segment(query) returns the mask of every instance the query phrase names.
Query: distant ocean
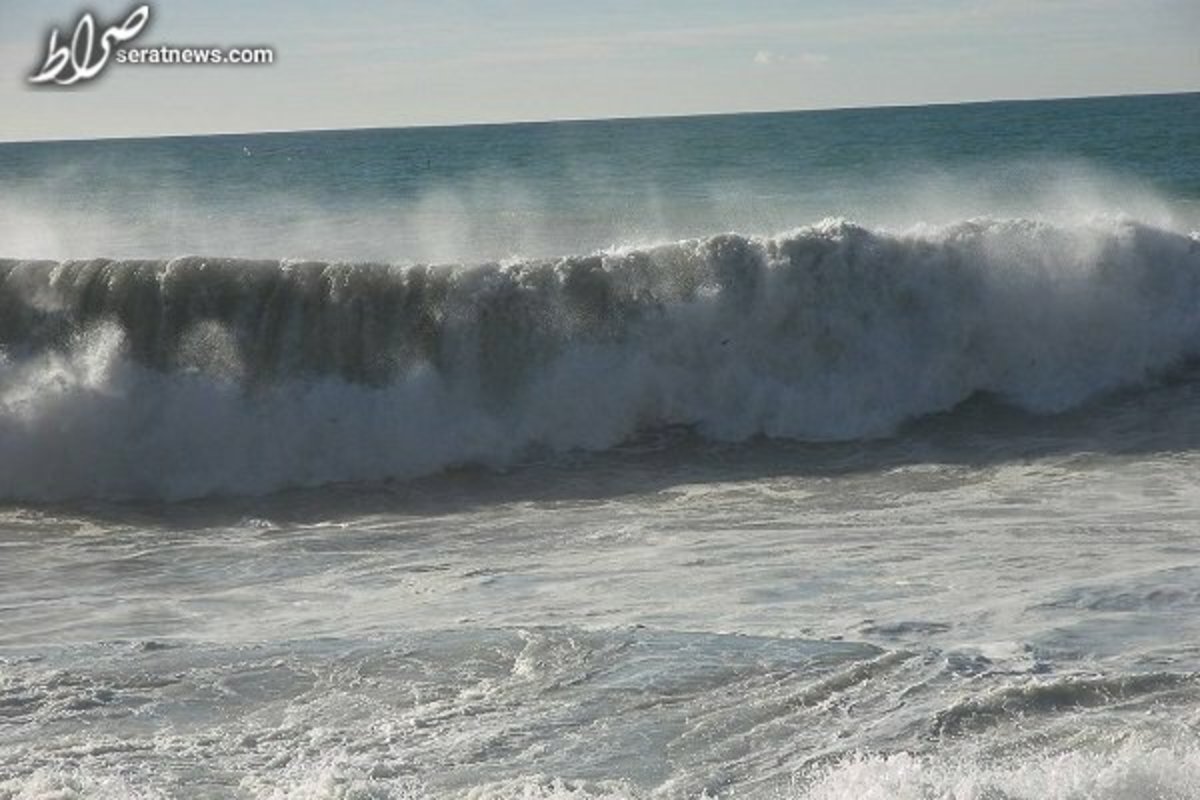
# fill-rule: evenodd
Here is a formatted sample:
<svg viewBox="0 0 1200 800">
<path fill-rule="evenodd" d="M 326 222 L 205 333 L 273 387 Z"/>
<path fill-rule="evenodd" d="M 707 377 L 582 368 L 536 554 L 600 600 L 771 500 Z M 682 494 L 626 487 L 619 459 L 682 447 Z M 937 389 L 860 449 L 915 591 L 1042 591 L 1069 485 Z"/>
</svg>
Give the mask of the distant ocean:
<svg viewBox="0 0 1200 800">
<path fill-rule="evenodd" d="M 0 800 L 23 798 L 971 798 L 1200 798 L 1200 94 L 1179 95 L 636 120 L 0 144 Z"/>
</svg>

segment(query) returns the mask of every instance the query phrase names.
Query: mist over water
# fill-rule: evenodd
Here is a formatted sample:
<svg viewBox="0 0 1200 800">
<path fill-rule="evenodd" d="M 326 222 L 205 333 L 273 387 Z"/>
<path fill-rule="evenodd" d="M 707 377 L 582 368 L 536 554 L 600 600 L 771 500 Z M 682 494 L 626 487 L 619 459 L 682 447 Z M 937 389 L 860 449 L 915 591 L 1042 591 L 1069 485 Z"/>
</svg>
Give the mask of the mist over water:
<svg viewBox="0 0 1200 800">
<path fill-rule="evenodd" d="M 1200 796 L 1200 482 L 1200 95 L 668 120 L 0 145 L 0 798 L 852 798 L 1191 798 Z"/>
<path fill-rule="evenodd" d="M 0 151 L 0 256 L 24 259 L 221 257 L 469 264 L 513 258 L 559 257 L 624 246 L 642 246 L 730 232 L 768 237 L 833 216 L 897 231 L 919 224 L 946 225 L 975 217 L 1032 218 L 1061 223 L 1122 213 L 1144 223 L 1186 232 L 1200 227 L 1200 178 L 1186 156 L 1194 148 L 1195 100 L 1188 96 L 1069 101 L 1050 106 L 1002 103 L 974 106 L 457 128 L 334 132 L 8 145 Z"/>
<path fill-rule="evenodd" d="M 922 224 L 942 226 L 974 218 L 1027 218 L 1066 224 L 1122 215 L 1141 222 L 1184 232 L 1200 228 L 1200 204 L 1170 199 L 1151 183 L 1089 163 L 1043 157 L 954 167 L 917 163 L 867 177 L 851 172 L 829 182 L 782 182 L 775 176 L 768 185 L 718 178 L 681 187 L 658 183 L 657 176 L 602 175 L 552 176 L 549 186 L 528 175 L 494 171 L 443 181 L 436 179 L 404 196 L 361 196 L 354 189 L 332 195 L 265 190 L 213 197 L 169 178 L 148 183 L 141 174 L 81 175 L 52 167 L 29 183 L 8 184 L 0 201 L 0 234 L 5 257 L 31 259 L 139 258 L 160 259 L 185 255 L 397 264 L 464 264 L 568 256 L 621 247 L 643 247 L 729 232 L 768 237 L 831 217 L 900 233 Z"/>
</svg>

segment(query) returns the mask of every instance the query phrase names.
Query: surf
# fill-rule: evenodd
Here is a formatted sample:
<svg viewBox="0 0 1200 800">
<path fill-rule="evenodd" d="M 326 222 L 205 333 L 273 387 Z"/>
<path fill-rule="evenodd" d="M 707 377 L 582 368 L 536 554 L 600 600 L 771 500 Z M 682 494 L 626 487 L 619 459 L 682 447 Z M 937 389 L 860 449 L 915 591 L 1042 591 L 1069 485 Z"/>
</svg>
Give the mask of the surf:
<svg viewBox="0 0 1200 800">
<path fill-rule="evenodd" d="M 187 256 L 163 260 L 0 260 L 0 496 L 11 499 L 82 497 L 191 497 L 212 494 L 258 494 L 288 487 L 414 477 L 465 464 L 503 465 L 533 450 L 603 450 L 650 429 L 682 425 L 720 442 L 764 437 L 814 441 L 872 439 L 985 392 L 1035 414 L 1065 411 L 1118 388 L 1142 385 L 1200 353 L 1200 235 L 1123 217 L 1099 217 L 1073 224 L 1027 219 L 974 218 L 947 225 L 888 230 L 832 218 L 773 237 L 730 234 L 551 258 L 464 265 L 393 265 Z"/>
</svg>

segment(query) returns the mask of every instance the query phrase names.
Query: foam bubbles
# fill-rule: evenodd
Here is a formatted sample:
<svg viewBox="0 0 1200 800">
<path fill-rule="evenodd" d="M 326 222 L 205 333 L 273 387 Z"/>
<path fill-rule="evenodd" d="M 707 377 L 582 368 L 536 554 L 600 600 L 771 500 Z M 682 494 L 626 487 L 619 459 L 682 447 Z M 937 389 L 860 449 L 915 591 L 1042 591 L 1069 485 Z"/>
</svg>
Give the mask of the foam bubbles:
<svg viewBox="0 0 1200 800">
<path fill-rule="evenodd" d="M 0 303 L 8 311 L 0 335 L 7 361 L 0 379 L 0 496 L 11 498 L 110 497 L 190 497 L 216 493 L 257 494 L 291 486 L 412 477 L 463 464 L 504 465 L 534 450 L 605 449 L 647 429 L 685 424 L 714 439 L 736 441 L 759 435 L 815 441 L 884 437 L 908 420 L 950 409 L 984 391 L 1040 414 L 1070 409 L 1113 389 L 1140 384 L 1200 353 L 1200 244 L 1196 237 L 1126 219 L 1102 218 L 1070 226 L 1035 221 L 979 219 L 894 234 L 833 219 L 774 238 L 730 235 L 546 261 L 438 269 L 201 259 L 160 262 L 0 262 Z"/>
<path fill-rule="evenodd" d="M 799 794 L 805 800 L 983 800 L 993 798 L 1011 800 L 1188 800 L 1200 795 L 1200 749 L 1179 747 L 1150 746 L 1131 740 L 1112 753 L 1077 751 L 1014 758 L 998 763 L 957 760 L 945 755 L 918 756 L 905 753 L 875 756 L 856 756 L 815 772 L 810 785 Z"/>
</svg>

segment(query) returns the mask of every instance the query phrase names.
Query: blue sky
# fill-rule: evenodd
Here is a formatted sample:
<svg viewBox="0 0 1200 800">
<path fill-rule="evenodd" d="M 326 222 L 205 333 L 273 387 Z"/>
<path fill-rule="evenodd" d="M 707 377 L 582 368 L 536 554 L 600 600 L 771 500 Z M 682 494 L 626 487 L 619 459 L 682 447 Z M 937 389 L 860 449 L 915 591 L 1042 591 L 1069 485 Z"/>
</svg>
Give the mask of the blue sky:
<svg viewBox="0 0 1200 800">
<path fill-rule="evenodd" d="M 679 0 L 442 0 L 438 2 L 275 0 L 161 0 L 152 3 L 151 25 L 135 44 L 208 45 L 267 44 L 277 49 L 277 63 L 267 68 L 111 66 L 96 82 L 74 90 L 31 89 L 24 80 L 39 63 L 47 30 L 55 25 L 68 35 L 83 6 L 114 22 L 133 6 L 128 0 L 83 3 L 60 0 L 0 0 L 0 140 L 456 123 L 930 103 L 989 99 L 1200 90 L 1200 4 L 1193 0 L 999 0 L 900 2 L 895 0 L 686 2 Z"/>
</svg>

